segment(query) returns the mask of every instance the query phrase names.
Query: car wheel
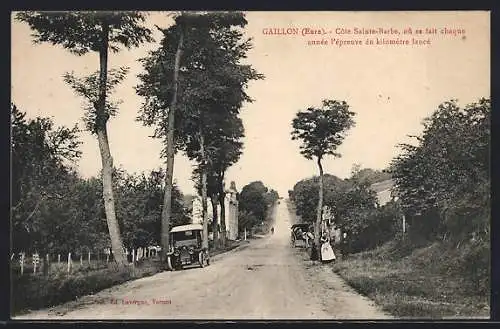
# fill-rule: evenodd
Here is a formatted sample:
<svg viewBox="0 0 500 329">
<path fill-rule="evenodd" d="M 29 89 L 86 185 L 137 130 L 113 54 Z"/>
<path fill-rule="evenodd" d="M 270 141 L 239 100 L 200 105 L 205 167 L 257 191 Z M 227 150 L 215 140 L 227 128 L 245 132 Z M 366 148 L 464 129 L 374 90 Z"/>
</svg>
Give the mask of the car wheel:
<svg viewBox="0 0 500 329">
<path fill-rule="evenodd" d="M 207 253 L 206 262 L 207 266 L 210 265 L 210 258 L 208 254 Z"/>
<path fill-rule="evenodd" d="M 167 268 L 169 271 L 173 271 L 174 269 L 172 265 L 172 261 L 171 256 L 167 256 Z"/>
</svg>

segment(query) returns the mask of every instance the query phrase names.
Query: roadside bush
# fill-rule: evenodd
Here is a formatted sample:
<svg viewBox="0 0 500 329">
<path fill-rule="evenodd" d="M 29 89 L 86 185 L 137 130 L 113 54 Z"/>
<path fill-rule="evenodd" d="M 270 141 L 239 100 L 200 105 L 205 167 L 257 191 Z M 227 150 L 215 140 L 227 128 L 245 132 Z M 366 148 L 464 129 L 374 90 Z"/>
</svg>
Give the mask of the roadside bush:
<svg viewBox="0 0 500 329">
<path fill-rule="evenodd" d="M 108 268 L 89 272 L 77 272 L 69 275 L 63 272 L 59 272 L 51 276 L 35 275 L 12 276 L 12 295 L 11 313 L 14 314 L 30 309 L 36 309 L 53 306 L 70 301 L 74 300 L 82 296 L 96 293 L 102 290 L 130 280 L 152 275 L 161 271 L 161 264 L 151 259 L 133 267 L 119 267 L 110 265 Z"/>
</svg>

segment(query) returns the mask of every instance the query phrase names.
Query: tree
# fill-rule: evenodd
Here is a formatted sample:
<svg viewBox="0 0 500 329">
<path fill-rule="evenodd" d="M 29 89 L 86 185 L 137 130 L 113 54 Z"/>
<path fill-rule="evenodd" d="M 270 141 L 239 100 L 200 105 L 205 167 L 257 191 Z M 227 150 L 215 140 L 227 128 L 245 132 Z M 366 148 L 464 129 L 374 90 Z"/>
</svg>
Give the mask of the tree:
<svg viewBox="0 0 500 329">
<path fill-rule="evenodd" d="M 219 204 L 221 208 L 220 215 L 220 226 L 222 234 L 221 239 L 223 245 L 225 245 L 225 188 L 224 183 L 225 173 L 230 166 L 237 162 L 242 152 L 243 143 L 239 140 L 244 136 L 244 129 L 242 121 L 239 117 L 232 115 L 225 118 L 220 115 L 212 115 L 212 120 L 205 127 L 207 138 L 206 142 L 207 146 L 207 195 L 211 198 L 213 213 L 213 222 L 214 242 L 215 247 L 219 244 L 218 238 L 217 211 L 217 205 Z M 194 174 L 196 185 L 199 195 L 202 195 L 201 168 L 199 167 L 194 169 Z M 226 115 L 229 113 L 221 113 Z"/>
<path fill-rule="evenodd" d="M 119 227 L 116 217 L 112 181 L 113 162 L 109 146 L 107 130 L 107 122 L 113 114 L 106 100 L 109 86 L 114 84 L 108 82 L 108 51 L 118 52 L 122 46 L 126 48 L 137 47 L 142 43 L 152 41 L 151 31 L 140 24 L 145 20 L 144 14 L 137 12 L 67 12 L 63 13 L 45 12 L 23 12 L 17 14 L 16 18 L 28 24 L 34 32 L 33 37 L 36 43 L 46 42 L 56 45 L 60 45 L 77 55 L 83 55 L 93 51 L 98 53 L 100 65 L 97 90 L 85 89 L 77 92 L 86 96 L 92 103 L 92 122 L 89 130 L 97 136 L 102 162 L 102 173 L 103 195 L 107 221 L 115 260 L 120 264 L 125 264 L 126 260 L 123 250 Z"/>
<path fill-rule="evenodd" d="M 323 100 L 321 108 L 308 108 L 306 111 L 298 112 L 292 123 L 292 140 L 301 140 L 300 152 L 305 158 L 310 160 L 315 158 L 319 169 L 319 190 L 318 194 L 319 198 L 315 227 L 314 226 L 315 240 L 315 245 L 319 247 L 319 242 L 321 226 L 323 201 L 323 169 L 321 161 L 325 155 L 331 155 L 335 157 L 342 156 L 336 152 L 337 147 L 341 144 L 345 137 L 345 133 L 355 124 L 352 118 L 356 113 L 349 111 L 349 106 L 345 101 L 329 100 Z"/>
<path fill-rule="evenodd" d="M 266 193 L 268 192 L 268 188 L 260 181 L 256 181 L 248 184 L 243 187 L 239 196 L 239 207 L 241 211 L 245 211 L 252 214 L 260 221 L 264 221 L 266 214 L 268 206 L 266 199 Z"/>
<path fill-rule="evenodd" d="M 206 184 L 206 189 L 207 197 L 210 199 L 212 207 L 212 227 L 214 247 L 215 248 L 217 247 L 218 233 L 218 229 L 217 225 L 218 219 L 218 211 L 217 207 L 218 203 L 218 178 L 214 172 L 210 169 L 207 169 Z M 203 190 L 202 171 L 200 167 L 196 167 L 193 171 L 192 179 L 195 183 L 195 188 L 197 191 L 199 196 L 202 196 Z"/>
<path fill-rule="evenodd" d="M 69 243 L 63 239 L 68 236 L 65 223 L 69 220 L 74 224 L 74 219 L 68 216 L 69 207 L 61 201 L 68 199 L 71 204 L 75 183 L 79 180 L 76 174 L 69 166 L 76 162 L 82 154 L 79 149 L 78 128 L 55 127 L 51 119 L 38 117 L 34 119 L 27 119 L 25 113 L 19 110 L 15 105 L 11 103 L 11 113 L 12 135 L 11 143 L 12 165 L 12 193 L 11 206 L 12 248 L 14 252 L 27 251 L 37 251 L 43 255 Z"/>
<path fill-rule="evenodd" d="M 132 175 L 122 172 L 117 171 L 115 182 L 117 194 L 117 217 L 120 221 L 124 239 L 124 243 L 127 248 L 135 248 L 140 247 L 144 248 L 150 245 L 156 245 L 161 242 L 161 216 L 163 203 L 165 172 L 161 168 L 147 173 Z M 172 221 L 173 226 L 186 224 L 190 221 L 188 215 L 183 203 L 183 195 L 174 183 L 173 190 L 172 207 Z"/>
<path fill-rule="evenodd" d="M 317 210 L 319 198 L 318 199 L 319 177 L 315 175 L 315 177 L 304 179 L 296 183 L 292 191 L 291 191 L 294 197 L 293 201 L 296 207 L 296 214 L 301 217 L 304 222 L 314 223 L 316 218 L 315 213 Z M 327 174 L 323 174 L 323 180 L 324 204 L 330 205 L 334 205 L 338 194 L 340 194 L 347 190 L 350 185 L 349 183 L 333 175 Z"/>
<path fill-rule="evenodd" d="M 244 57 L 247 50 L 251 47 L 250 40 L 240 41 L 243 34 L 234 27 L 245 27 L 246 21 L 242 13 L 224 13 L 190 14 L 184 13 L 176 17 L 176 24 L 168 29 L 163 30 L 164 36 L 161 47 L 142 60 L 146 73 L 140 76 L 141 83 L 137 88 L 138 94 L 146 98 L 139 119 L 147 125 L 156 125 L 155 137 L 167 139 L 166 151 L 167 159 L 172 157 L 169 147 L 173 147 L 175 151 L 183 150 L 189 158 L 199 163 L 202 185 L 202 200 L 204 224 L 204 246 L 208 247 L 207 206 L 207 193 L 206 188 L 208 164 L 208 153 L 207 144 L 210 131 L 207 126 L 212 120 L 215 113 L 231 113 L 236 116 L 244 101 L 252 101 L 244 91 L 247 81 L 261 77 L 249 66 L 239 64 L 239 60 Z M 183 26 L 183 56 L 181 66 L 176 69 L 173 53 L 177 51 L 180 38 L 178 31 L 179 26 Z M 177 100 L 175 112 L 170 108 L 166 111 L 175 94 Z M 170 77 L 178 70 L 178 83 L 172 83 Z M 169 120 L 174 120 L 174 130 L 165 123 Z M 168 138 L 173 138 L 173 142 L 168 142 Z"/>
<path fill-rule="evenodd" d="M 416 145 L 402 144 L 403 153 L 395 158 L 391 165 L 391 172 L 396 182 L 398 193 L 403 211 L 410 217 L 411 233 L 418 233 L 427 238 L 435 238 L 438 234 L 459 240 L 476 235 L 477 239 L 489 240 L 490 179 L 489 170 L 491 100 L 483 98 L 462 108 L 453 100 L 442 103 L 431 116 L 423 120 L 424 130 L 421 136 L 413 136 L 417 141 Z"/>
<path fill-rule="evenodd" d="M 389 207 L 376 208 L 377 200 L 375 192 L 370 189 L 370 185 L 363 176 L 359 176 L 359 172 L 375 172 L 371 169 L 361 171 L 355 165 L 350 177 L 344 180 L 332 175 L 324 174 L 323 180 L 324 184 L 324 205 L 329 207 L 331 218 L 324 218 L 334 223 L 334 228 L 348 235 L 342 242 L 349 247 L 344 249 L 342 253 L 364 250 L 374 247 L 394 236 L 395 211 Z M 296 183 L 292 192 L 297 215 L 302 217 L 303 222 L 308 223 L 315 222 L 314 212 L 317 210 L 318 200 L 319 177 L 306 178 Z"/>
<path fill-rule="evenodd" d="M 43 234 L 39 236 L 43 241 L 34 239 L 32 233 L 45 229 L 39 221 L 43 222 L 44 218 L 40 218 L 39 213 L 46 205 L 54 199 L 58 202 L 61 197 L 61 190 L 65 184 L 65 179 L 73 174 L 71 170 L 66 167 L 65 162 L 73 163 L 81 156 L 80 145 L 77 134 L 79 130 L 77 126 L 71 129 L 64 127 L 55 128 L 51 119 L 38 117 L 34 119 L 26 119 L 26 115 L 11 103 L 11 113 L 12 135 L 11 143 L 12 159 L 12 214 L 14 238 L 14 250 L 39 248 L 45 241 Z"/>
<path fill-rule="evenodd" d="M 271 199 L 277 198 L 277 193 L 273 190 L 270 191 L 261 181 L 254 181 L 244 186 L 239 195 L 239 218 L 238 222 L 239 230 L 244 230 L 245 228 L 249 230 L 270 219 L 268 216 L 268 211 L 270 207 L 275 201 L 270 205 Z"/>
</svg>

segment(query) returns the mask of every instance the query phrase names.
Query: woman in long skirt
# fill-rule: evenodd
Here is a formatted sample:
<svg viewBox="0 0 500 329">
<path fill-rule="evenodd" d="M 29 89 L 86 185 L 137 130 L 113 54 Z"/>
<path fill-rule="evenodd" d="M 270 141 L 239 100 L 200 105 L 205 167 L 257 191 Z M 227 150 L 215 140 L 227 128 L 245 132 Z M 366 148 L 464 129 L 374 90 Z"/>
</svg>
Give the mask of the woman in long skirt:
<svg viewBox="0 0 500 329">
<path fill-rule="evenodd" d="M 320 239 L 321 243 L 321 261 L 324 263 L 328 263 L 334 261 L 335 261 L 336 257 L 330 244 L 330 240 L 326 233 L 324 233 Z"/>
</svg>

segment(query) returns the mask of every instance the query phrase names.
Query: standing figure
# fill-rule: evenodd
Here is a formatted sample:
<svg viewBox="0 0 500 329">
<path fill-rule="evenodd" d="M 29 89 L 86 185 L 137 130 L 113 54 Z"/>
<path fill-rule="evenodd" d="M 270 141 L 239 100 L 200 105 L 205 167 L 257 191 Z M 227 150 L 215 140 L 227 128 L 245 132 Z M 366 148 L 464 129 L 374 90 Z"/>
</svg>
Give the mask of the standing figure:
<svg viewBox="0 0 500 329">
<path fill-rule="evenodd" d="M 320 240 L 321 246 L 321 261 L 324 263 L 328 263 L 332 261 L 335 261 L 336 257 L 333 251 L 333 249 L 330 243 L 330 239 L 326 233 L 323 233 L 323 234 Z"/>
<path fill-rule="evenodd" d="M 314 240 L 313 228 L 311 226 L 306 233 L 305 235 L 306 247 L 306 248 L 310 248 L 311 246 L 311 241 L 315 241 Z"/>
</svg>

